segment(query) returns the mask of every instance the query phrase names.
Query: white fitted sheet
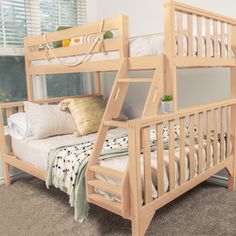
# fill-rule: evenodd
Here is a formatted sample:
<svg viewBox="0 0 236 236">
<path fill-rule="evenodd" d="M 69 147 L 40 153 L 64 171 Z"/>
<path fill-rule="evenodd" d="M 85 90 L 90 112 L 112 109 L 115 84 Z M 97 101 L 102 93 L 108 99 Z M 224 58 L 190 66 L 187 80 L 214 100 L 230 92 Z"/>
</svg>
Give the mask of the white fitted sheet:
<svg viewBox="0 0 236 236">
<path fill-rule="evenodd" d="M 159 33 L 161 34 L 156 34 L 134 38 L 129 39 L 129 57 L 152 56 L 159 55 L 164 53 L 164 33 Z M 110 60 L 119 58 L 119 51 L 114 51 L 112 52 L 100 53 L 96 53 L 92 55 L 89 59 L 89 61 Z M 31 66 L 38 66 L 54 64 L 62 64 L 58 59 L 53 59 L 49 61 L 45 60 L 33 61 Z M 63 58 L 64 62 L 69 64 L 71 63 L 75 63 L 81 60 L 85 56 L 77 56 L 67 57 Z M 183 42 L 184 56 L 188 56 L 188 42 L 187 38 L 183 35 Z M 193 46 L 193 54 L 194 56 L 198 54 L 197 39 L 194 35 Z M 205 35 L 202 38 L 202 56 L 205 57 L 206 55 L 206 44 Z M 213 37 L 210 44 L 210 55 L 213 56 L 214 54 L 214 46 Z M 227 54 L 227 42 L 225 42 L 225 54 Z M 221 43 L 219 42 L 218 48 L 219 48 L 218 52 L 220 52 Z"/>
</svg>

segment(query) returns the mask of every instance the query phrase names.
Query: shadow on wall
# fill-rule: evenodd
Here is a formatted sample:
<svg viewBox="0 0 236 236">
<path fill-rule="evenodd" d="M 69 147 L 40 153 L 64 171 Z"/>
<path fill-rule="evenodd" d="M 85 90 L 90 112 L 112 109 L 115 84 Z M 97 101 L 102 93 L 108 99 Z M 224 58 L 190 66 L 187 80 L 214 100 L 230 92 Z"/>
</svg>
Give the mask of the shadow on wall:
<svg viewBox="0 0 236 236">
<path fill-rule="evenodd" d="M 140 84 L 130 84 L 129 87 L 127 95 L 122 110 L 124 113 L 126 115 L 131 119 L 137 118 L 141 116 L 142 112 L 148 92 L 149 86 L 150 85 L 142 83 Z M 102 92 L 105 96 L 109 96 L 111 90 L 116 76 L 116 73 L 112 72 L 102 73 L 103 79 L 101 80 L 102 82 Z M 152 73 L 148 72 L 144 72 L 138 73 L 132 72 L 128 74 L 131 77 L 151 77 Z"/>
<path fill-rule="evenodd" d="M 185 108 L 193 106 L 216 101 L 226 99 L 230 97 L 230 70 L 221 68 L 215 68 L 211 69 L 181 69 L 177 71 L 177 90 L 178 108 Z"/>
<path fill-rule="evenodd" d="M 230 73 L 229 69 L 215 68 L 211 69 L 181 69 L 177 71 L 177 91 L 178 107 L 179 109 L 184 108 L 195 106 L 201 104 L 208 103 L 229 98 L 230 96 Z M 128 93 L 126 97 L 125 103 L 122 110 L 130 119 L 140 117 L 145 101 L 148 92 L 149 86 L 145 84 L 131 84 Z M 109 94 L 113 85 L 116 73 L 103 73 L 102 75 L 104 79 L 102 79 L 102 92 L 105 96 L 109 96 Z M 147 77 L 151 76 L 149 72 L 144 72 L 146 73 L 138 74 L 133 73 L 130 75 L 134 77 L 141 76 Z"/>
</svg>

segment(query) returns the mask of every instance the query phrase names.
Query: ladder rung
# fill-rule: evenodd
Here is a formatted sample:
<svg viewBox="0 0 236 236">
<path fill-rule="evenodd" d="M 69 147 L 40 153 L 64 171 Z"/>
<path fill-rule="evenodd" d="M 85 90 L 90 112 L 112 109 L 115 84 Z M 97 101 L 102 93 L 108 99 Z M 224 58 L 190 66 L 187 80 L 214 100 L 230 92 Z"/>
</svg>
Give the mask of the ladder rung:
<svg viewBox="0 0 236 236">
<path fill-rule="evenodd" d="M 109 126 L 117 127 L 128 128 L 128 122 L 124 121 L 121 121 L 111 120 L 109 121 L 104 121 L 104 125 Z"/>
<path fill-rule="evenodd" d="M 119 81 L 117 82 L 128 83 L 149 83 L 153 81 L 153 78 L 122 78 L 117 80 Z"/>
<path fill-rule="evenodd" d="M 104 197 L 98 194 L 89 194 L 88 197 L 89 202 L 93 203 L 103 208 L 113 212 L 114 213 L 120 215 L 122 215 L 122 207 L 121 203 L 113 201 L 106 200 Z"/>
<path fill-rule="evenodd" d="M 122 195 L 122 191 L 120 186 L 116 186 L 99 180 L 92 180 L 88 181 L 88 183 L 89 185 L 94 187 L 105 191 L 106 192 L 113 194 L 117 196 L 121 196 Z"/>
<path fill-rule="evenodd" d="M 91 171 L 107 176 L 117 179 L 122 179 L 123 177 L 123 173 L 119 171 L 112 169 L 104 167 L 100 165 L 93 165 L 95 166 L 90 166 L 89 169 Z"/>
</svg>

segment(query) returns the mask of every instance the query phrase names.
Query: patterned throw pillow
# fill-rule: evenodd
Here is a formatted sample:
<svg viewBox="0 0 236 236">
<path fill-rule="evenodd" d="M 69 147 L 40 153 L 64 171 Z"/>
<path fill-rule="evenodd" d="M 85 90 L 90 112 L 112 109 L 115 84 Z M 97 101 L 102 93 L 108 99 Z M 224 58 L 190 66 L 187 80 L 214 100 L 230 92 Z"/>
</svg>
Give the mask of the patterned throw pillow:
<svg viewBox="0 0 236 236">
<path fill-rule="evenodd" d="M 103 104 L 103 96 L 96 96 L 94 97 L 88 97 L 73 99 L 69 99 L 63 100 L 59 105 L 59 109 L 64 110 L 69 109 L 78 129 L 78 135 L 81 136 L 86 135 L 97 132 L 99 128 L 105 109 L 104 105 Z"/>
</svg>

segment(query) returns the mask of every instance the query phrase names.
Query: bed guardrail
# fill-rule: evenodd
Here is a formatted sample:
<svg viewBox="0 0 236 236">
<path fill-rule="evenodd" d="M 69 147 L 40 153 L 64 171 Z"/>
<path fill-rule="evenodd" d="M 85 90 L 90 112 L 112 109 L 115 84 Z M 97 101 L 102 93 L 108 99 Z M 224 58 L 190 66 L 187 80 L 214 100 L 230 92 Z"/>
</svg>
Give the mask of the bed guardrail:
<svg viewBox="0 0 236 236">
<path fill-rule="evenodd" d="M 235 64 L 234 56 L 232 52 L 236 46 L 235 33 L 236 21 L 233 19 L 201 9 L 190 6 L 180 3 L 169 1 L 165 5 L 166 13 L 166 26 L 165 39 L 170 43 L 166 43 L 166 53 L 176 58 L 176 63 L 177 67 L 194 67 L 207 66 L 211 67 L 216 66 L 234 66 Z"/>
<path fill-rule="evenodd" d="M 138 209 L 137 214 L 149 215 L 153 212 L 187 191 L 224 168 L 228 169 L 229 175 L 229 188 L 233 190 L 234 186 L 233 173 L 236 166 L 235 154 L 235 139 L 236 131 L 234 122 L 234 118 L 236 113 L 236 98 L 228 100 L 178 111 L 172 114 L 166 114 L 130 121 L 129 126 L 129 176 L 131 185 L 132 202 L 134 209 Z M 153 143 L 150 131 L 155 126 L 157 144 L 156 148 L 156 152 L 151 151 Z M 156 183 L 158 195 L 154 200 L 152 196 L 152 183 Z M 163 127 L 167 127 L 169 139 L 165 141 L 163 134 Z M 165 172 L 169 181 L 168 188 L 166 186 L 166 181 Z M 143 153 L 143 161 L 141 161 L 140 154 Z M 142 171 L 143 170 L 144 179 L 142 182 Z M 177 124 L 179 128 L 174 127 Z M 142 195 L 142 188 L 144 192 Z"/>
<path fill-rule="evenodd" d="M 120 16 L 114 18 L 102 20 L 95 22 L 55 32 L 50 32 L 45 35 L 30 37 L 26 37 L 24 41 L 26 62 L 29 63 L 29 74 L 64 73 L 80 72 L 79 66 L 68 66 L 65 72 L 62 68 L 66 67 L 61 63 L 61 68 L 53 64 L 45 65 L 37 64 L 33 67 L 30 66 L 32 61 L 51 60 L 57 58 L 86 55 L 93 47 L 92 53 L 119 51 L 119 57 L 128 57 L 128 47 L 127 43 L 128 37 L 127 27 L 128 21 L 127 16 Z M 54 44 L 64 40 L 73 40 L 77 42 L 69 46 L 60 46 L 55 48 Z M 103 40 L 103 34 L 108 31 L 113 31 L 113 37 Z M 92 71 L 99 71 L 99 68 L 92 68 L 97 66 L 93 64 L 90 65 Z M 102 39 L 98 39 L 98 43 L 94 44 L 98 37 Z M 51 48 L 48 50 L 47 45 Z M 107 68 L 103 68 L 103 70 L 107 70 Z M 98 66 L 102 67 L 101 64 Z M 86 69 L 84 68 L 80 70 Z"/>
</svg>

